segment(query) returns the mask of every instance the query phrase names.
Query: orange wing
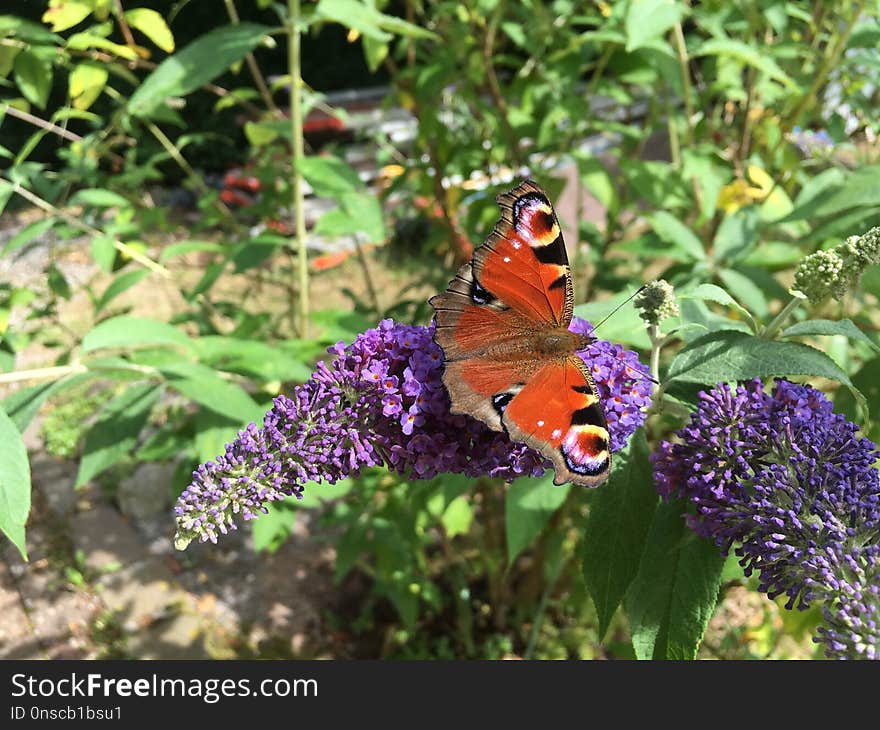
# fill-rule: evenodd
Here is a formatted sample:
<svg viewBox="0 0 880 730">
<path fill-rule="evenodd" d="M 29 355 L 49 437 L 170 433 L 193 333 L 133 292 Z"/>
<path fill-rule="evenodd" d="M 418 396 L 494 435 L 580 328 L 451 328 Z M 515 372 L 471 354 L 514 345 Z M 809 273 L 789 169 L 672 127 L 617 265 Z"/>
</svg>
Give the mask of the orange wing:
<svg viewBox="0 0 880 730">
<path fill-rule="evenodd" d="M 502 421 L 512 440 L 525 443 L 541 452 L 554 463 L 556 473 L 554 483 L 561 484 L 569 481 L 586 486 L 596 486 L 606 479 L 610 466 L 609 434 L 606 421 L 592 378 L 582 360 L 575 354 L 562 361 L 552 361 L 544 364 L 506 404 L 502 412 Z"/>
<path fill-rule="evenodd" d="M 460 268 L 446 292 L 430 299 L 436 314 L 435 340 L 444 352 L 445 366 L 443 379 L 452 402 L 452 412 L 472 415 L 496 430 L 507 430 L 513 440 L 527 443 L 554 461 L 557 483 L 568 481 L 594 486 L 604 480 L 610 464 L 607 426 L 592 379 L 578 356 L 551 359 L 529 349 L 532 334 L 570 325 L 573 307 L 573 290 L 566 251 L 556 215 L 545 193 L 533 182 L 527 181 L 497 198 L 503 214 L 484 244 L 476 250 L 472 260 Z"/>
</svg>

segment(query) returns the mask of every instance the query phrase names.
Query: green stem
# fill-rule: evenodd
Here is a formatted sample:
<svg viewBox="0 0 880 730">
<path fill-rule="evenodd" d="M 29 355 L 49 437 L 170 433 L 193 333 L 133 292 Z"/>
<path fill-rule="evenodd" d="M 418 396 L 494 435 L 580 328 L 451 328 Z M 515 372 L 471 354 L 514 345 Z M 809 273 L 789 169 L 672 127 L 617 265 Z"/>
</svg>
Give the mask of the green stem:
<svg viewBox="0 0 880 730">
<path fill-rule="evenodd" d="M 804 302 L 804 299 L 797 297 L 793 297 L 760 334 L 761 339 L 767 340 L 771 340 L 781 328 L 794 310 Z"/>
<path fill-rule="evenodd" d="M 846 22 L 846 26 L 842 34 L 838 36 L 837 40 L 832 49 L 826 56 L 808 91 L 802 96 L 792 112 L 781 124 L 783 134 L 789 132 L 798 122 L 802 114 L 820 99 L 819 92 L 831 71 L 835 68 L 840 57 L 846 48 L 848 41 L 857 21 L 867 4 L 867 0 L 862 0 L 854 5 L 852 13 Z"/>
<path fill-rule="evenodd" d="M 252 77 L 263 101 L 274 116 L 279 117 L 281 113 L 274 101 L 272 94 L 263 76 L 252 52 L 248 52 L 245 56 L 245 60 L 247 64 Z M 228 15 L 233 25 L 238 25 L 240 20 L 236 7 L 233 0 L 224 0 Z"/>
<path fill-rule="evenodd" d="M 659 364 L 660 352 L 665 341 L 665 338 L 661 337 L 659 324 L 647 324 L 647 332 L 651 343 L 650 364 L 650 372 L 652 377 L 658 382 L 660 382 L 659 371 Z"/>
<path fill-rule="evenodd" d="M 301 338 L 307 337 L 309 310 L 309 286 L 308 261 L 305 230 L 303 180 L 298 164 L 304 156 L 303 125 L 301 102 L 300 16 L 300 0 L 288 0 L 289 25 L 288 40 L 288 60 L 290 68 L 290 95 L 293 173 L 292 195 L 293 199 L 295 234 L 297 242 L 299 292 L 299 322 L 298 333 Z"/>
<path fill-rule="evenodd" d="M 203 194 L 210 194 L 211 190 L 204 181 L 192 167 L 176 146 L 155 123 L 147 121 L 145 125 L 166 151 L 185 173 L 193 185 Z M 221 200 L 215 198 L 214 206 L 222 216 L 234 222 L 234 216 Z"/>
<path fill-rule="evenodd" d="M 167 278 L 171 276 L 170 272 L 164 267 L 148 258 L 138 251 L 116 238 L 109 236 L 102 231 L 83 222 L 78 218 L 61 210 L 23 187 L 18 183 L 10 183 L 12 184 L 14 192 L 45 212 L 62 219 L 70 225 L 90 235 L 111 238 L 114 246 L 121 253 L 146 268 Z"/>
<path fill-rule="evenodd" d="M 32 380 L 55 379 L 59 379 L 68 375 L 82 373 L 88 371 L 85 366 L 78 364 L 70 365 L 32 369 L 6 373 L 0 373 L 0 384 L 5 384 Z"/>
<path fill-rule="evenodd" d="M 686 119 L 685 140 L 689 148 L 693 147 L 694 143 L 693 117 L 692 88 L 688 66 L 689 60 L 681 23 L 677 22 L 673 28 L 673 35 L 678 57 L 685 108 Z"/>
</svg>

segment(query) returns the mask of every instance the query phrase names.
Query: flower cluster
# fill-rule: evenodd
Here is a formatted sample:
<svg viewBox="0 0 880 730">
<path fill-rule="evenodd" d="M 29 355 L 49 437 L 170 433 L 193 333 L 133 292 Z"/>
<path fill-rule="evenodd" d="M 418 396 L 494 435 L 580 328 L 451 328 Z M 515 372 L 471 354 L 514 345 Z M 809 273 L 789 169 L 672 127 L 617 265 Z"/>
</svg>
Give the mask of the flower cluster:
<svg viewBox="0 0 880 730">
<path fill-rule="evenodd" d="M 442 381 L 442 352 L 433 340 L 433 327 L 407 326 L 385 319 L 377 328 L 361 333 L 349 347 L 339 343 L 328 351 L 335 356 L 329 364 L 321 362 L 309 381 L 295 389 L 291 397 L 278 395 L 261 428 L 251 423 L 218 459 L 199 466 L 177 504 L 177 546 L 182 550 L 192 539 L 213 540 L 235 527 L 235 518 L 251 519 L 266 511 L 265 504 L 292 495 L 301 496 L 305 483 L 325 481 L 333 483 L 366 467 L 384 465 L 394 471 L 416 478 L 430 478 L 445 472 L 512 479 L 521 475 L 539 475 L 550 465 L 541 454 L 468 416 L 451 414 L 449 398 Z M 652 385 L 636 355 L 608 342 L 597 340 L 582 355 L 595 379 L 606 410 L 612 450 L 619 449 L 644 420 Z M 572 330 L 592 335 L 592 326 L 583 320 L 574 320 Z"/>
<path fill-rule="evenodd" d="M 695 512 L 687 517 L 700 535 L 714 540 L 726 553 L 734 546 L 747 575 L 758 572 L 759 588 L 770 596 L 788 595 L 788 607 L 806 608 L 815 600 L 823 600 L 827 627 L 820 635 L 829 656 L 868 656 L 880 650 L 875 597 L 880 584 L 878 544 L 880 537 L 880 480 L 874 465 L 880 455 L 872 441 L 857 436 L 858 427 L 835 412 L 824 394 L 810 387 L 779 380 L 768 395 L 759 379 L 732 389 L 724 383 L 701 395 L 699 405 L 689 424 L 679 431 L 677 442 L 662 442 L 653 458 L 655 481 L 662 496 L 679 496 L 692 502 Z"/>
<path fill-rule="evenodd" d="M 679 310 L 675 298 L 673 286 L 661 278 L 646 284 L 634 299 L 634 305 L 640 312 L 640 316 L 647 324 L 656 325 L 669 317 L 679 315 Z"/>
<path fill-rule="evenodd" d="M 800 263 L 795 273 L 794 289 L 802 293 L 814 304 L 819 303 L 829 296 L 839 300 L 849 291 L 856 287 L 862 274 L 867 266 L 880 263 L 880 227 L 874 227 L 862 236 L 851 236 L 842 244 L 830 250 L 821 250 L 807 256 Z"/>
</svg>

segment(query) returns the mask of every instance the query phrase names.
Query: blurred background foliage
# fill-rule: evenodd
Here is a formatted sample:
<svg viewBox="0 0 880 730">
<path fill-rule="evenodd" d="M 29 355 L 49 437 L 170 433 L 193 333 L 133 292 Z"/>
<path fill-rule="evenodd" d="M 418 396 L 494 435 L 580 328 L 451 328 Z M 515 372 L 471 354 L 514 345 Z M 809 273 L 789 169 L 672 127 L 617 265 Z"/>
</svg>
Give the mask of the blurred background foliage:
<svg viewBox="0 0 880 730">
<path fill-rule="evenodd" d="M 159 499 L 173 532 L 170 504 L 199 463 L 211 459 L 250 420 L 259 423 L 273 396 L 305 381 L 326 347 L 388 317 L 427 324 L 429 298 L 483 239 L 498 216 L 494 195 L 526 175 L 538 180 L 560 207 L 582 316 L 595 319 L 650 278 L 664 277 L 686 294 L 676 326 L 685 342 L 713 329 L 749 329 L 748 319 L 766 323 L 786 304 L 794 266 L 804 255 L 880 223 L 877 128 L 880 29 L 877 2 L 685 1 L 323 0 L 316 2 L 30 0 L 0 14 L 0 251 L 0 355 L 4 440 L 12 443 L 1 528 L 24 554 L 30 473 L 17 434 L 40 425 L 39 447 L 77 464 L 76 488 L 98 482 L 113 505 L 119 481 L 150 461 L 174 467 Z M 632 657 L 627 619 L 611 605 L 598 617 L 581 569 L 584 528 L 595 493 L 554 488 L 549 478 L 513 483 L 442 478 L 420 483 L 372 470 L 335 487 L 308 486 L 305 501 L 278 504 L 253 524 L 252 550 L 272 552 L 303 522 L 315 543 L 332 546 L 340 591 L 354 598 L 323 611 L 321 629 L 339 655 L 413 657 Z M 721 602 L 699 654 L 706 657 L 810 656 L 816 615 L 780 611 L 729 559 L 721 576 Z M 875 267 L 864 276 L 862 292 L 816 309 L 815 317 L 851 317 L 868 341 L 852 341 L 842 332 L 815 340 L 877 409 L 876 305 L 880 276 Z M 641 323 L 623 313 L 603 326 L 602 336 L 644 352 L 649 344 Z M 650 444 L 680 423 L 668 414 L 648 422 Z M 858 418 L 850 390 L 838 389 L 838 406 Z M 301 90 L 302 109 L 291 111 L 291 88 Z M 305 156 L 290 142 L 303 136 Z"/>
</svg>

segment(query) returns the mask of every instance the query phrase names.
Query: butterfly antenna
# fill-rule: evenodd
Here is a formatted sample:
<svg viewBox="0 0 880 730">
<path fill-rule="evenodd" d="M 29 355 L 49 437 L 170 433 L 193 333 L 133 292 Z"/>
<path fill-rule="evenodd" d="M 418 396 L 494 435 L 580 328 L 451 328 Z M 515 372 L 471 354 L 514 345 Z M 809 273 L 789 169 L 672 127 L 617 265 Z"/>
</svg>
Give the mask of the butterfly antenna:
<svg viewBox="0 0 880 730">
<path fill-rule="evenodd" d="M 594 332 L 622 308 L 639 294 L 646 288 L 646 285 L 642 285 L 639 289 L 632 294 L 617 306 L 597 324 L 593 326 Z"/>
<path fill-rule="evenodd" d="M 646 288 L 646 284 L 642 286 L 617 306 L 597 324 L 593 326 L 594 334 L 597 329 Z M 628 374 L 646 379 L 659 386 L 659 382 L 651 376 L 637 371 L 630 372 Z"/>
</svg>

